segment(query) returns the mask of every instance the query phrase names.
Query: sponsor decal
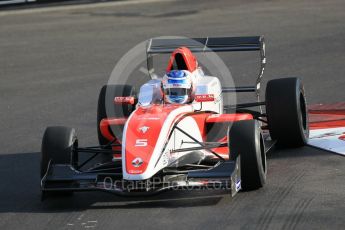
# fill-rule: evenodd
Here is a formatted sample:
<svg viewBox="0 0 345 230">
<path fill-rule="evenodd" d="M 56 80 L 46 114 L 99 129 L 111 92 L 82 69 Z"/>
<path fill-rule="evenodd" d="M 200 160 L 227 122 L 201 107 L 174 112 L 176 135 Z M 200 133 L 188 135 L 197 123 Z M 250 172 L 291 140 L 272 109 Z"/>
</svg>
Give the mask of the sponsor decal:
<svg viewBox="0 0 345 230">
<path fill-rule="evenodd" d="M 168 88 L 190 88 L 191 86 L 191 84 L 187 84 L 189 83 L 186 84 L 185 83 L 183 84 L 177 83 L 173 83 L 167 84 L 169 83 L 163 85 L 165 86 L 163 87 Z"/>
<path fill-rule="evenodd" d="M 149 129 L 149 127 L 147 126 L 142 126 L 144 127 L 140 127 L 139 129 L 144 135 Z"/>
<path fill-rule="evenodd" d="M 236 185 L 236 191 L 238 192 L 241 188 L 241 180 L 238 180 L 235 185 Z"/>
<path fill-rule="evenodd" d="M 212 118 L 216 118 L 221 117 L 221 114 L 213 114 L 208 117 Z"/>
<path fill-rule="evenodd" d="M 160 117 L 138 117 L 140 118 L 136 118 L 139 120 L 160 120 Z"/>
<path fill-rule="evenodd" d="M 198 94 L 200 95 L 195 95 L 195 101 L 198 102 L 208 102 L 215 101 L 214 95 L 212 94 Z"/>
<path fill-rule="evenodd" d="M 117 104 L 133 104 L 131 105 L 135 104 L 135 98 L 133 97 L 115 97 L 114 99 L 114 103 Z"/>
<path fill-rule="evenodd" d="M 163 154 L 162 157 L 162 165 L 164 166 L 168 165 L 169 161 L 169 152 L 167 152 Z"/>
<path fill-rule="evenodd" d="M 139 167 L 143 164 L 143 160 L 139 157 L 136 158 L 132 161 L 132 165 L 135 167 Z"/>
<path fill-rule="evenodd" d="M 129 170 L 129 173 L 134 174 L 139 174 L 143 172 L 142 170 Z"/>
</svg>

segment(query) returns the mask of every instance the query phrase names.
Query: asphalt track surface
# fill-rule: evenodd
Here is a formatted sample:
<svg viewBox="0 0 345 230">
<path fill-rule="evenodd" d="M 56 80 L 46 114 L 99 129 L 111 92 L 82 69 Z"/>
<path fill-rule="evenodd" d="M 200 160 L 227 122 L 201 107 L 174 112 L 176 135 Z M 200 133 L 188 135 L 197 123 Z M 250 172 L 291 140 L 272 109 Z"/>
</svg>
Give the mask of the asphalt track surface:
<svg viewBox="0 0 345 230">
<path fill-rule="evenodd" d="M 240 193 L 233 198 L 224 191 L 207 192 L 173 191 L 156 196 L 141 198 L 123 198 L 104 193 L 78 193 L 71 197 L 49 199 L 44 202 L 40 202 L 39 175 L 39 154 L 41 138 L 45 127 L 51 125 L 64 125 L 76 127 L 82 145 L 96 145 L 96 105 L 99 89 L 107 80 L 115 64 L 127 50 L 147 38 L 165 35 L 196 36 L 253 35 L 262 34 L 266 36 L 268 62 L 265 76 L 266 80 L 282 76 L 301 76 L 305 84 L 309 103 L 345 101 L 344 87 L 345 59 L 345 4 L 344 0 L 286 1 L 234 1 L 216 0 L 204 1 L 145 3 L 88 7 L 53 9 L 28 12 L 22 11 L 0 12 L 0 154 L 0 229 L 210 229 L 345 229 L 345 157 L 308 147 L 287 150 L 277 149 L 269 155 L 267 184 L 264 188 L 256 191 Z M 253 77 L 246 66 L 256 63 L 239 54 L 238 59 L 223 59 L 231 64 L 233 77 L 246 80 Z"/>
</svg>

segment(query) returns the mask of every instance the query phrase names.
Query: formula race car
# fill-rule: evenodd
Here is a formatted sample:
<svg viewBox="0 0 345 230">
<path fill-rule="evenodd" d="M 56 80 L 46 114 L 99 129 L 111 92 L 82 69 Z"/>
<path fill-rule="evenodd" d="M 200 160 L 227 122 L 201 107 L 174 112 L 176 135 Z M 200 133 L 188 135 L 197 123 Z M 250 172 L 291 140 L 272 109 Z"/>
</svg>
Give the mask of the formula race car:
<svg viewBox="0 0 345 230">
<path fill-rule="evenodd" d="M 229 189 L 234 196 L 239 190 L 255 190 L 265 185 L 267 171 L 266 154 L 274 144 L 287 147 L 298 147 L 306 144 L 309 136 L 308 117 L 304 88 L 299 78 L 284 78 L 271 80 L 267 84 L 264 101 L 260 100 L 260 85 L 266 61 L 264 40 L 262 36 L 253 37 L 229 37 L 185 39 L 181 38 L 172 39 L 164 38 L 150 39 L 147 44 L 147 68 L 151 75 L 153 71 L 153 55 L 164 53 L 171 54 L 165 76 L 160 78 L 155 77 L 141 85 L 138 94 L 133 85 L 104 85 L 100 92 L 97 115 L 97 127 L 99 146 L 79 147 L 75 129 L 61 126 L 47 127 L 42 140 L 41 178 L 42 199 L 51 194 L 63 194 L 81 191 L 100 190 L 124 195 L 151 194 L 170 189 Z M 260 51 L 261 69 L 254 86 L 224 87 L 216 76 L 208 76 L 201 69 L 193 52 L 212 52 L 236 51 Z M 256 95 L 255 101 L 250 103 L 223 105 L 223 94 L 250 92 Z"/>
</svg>

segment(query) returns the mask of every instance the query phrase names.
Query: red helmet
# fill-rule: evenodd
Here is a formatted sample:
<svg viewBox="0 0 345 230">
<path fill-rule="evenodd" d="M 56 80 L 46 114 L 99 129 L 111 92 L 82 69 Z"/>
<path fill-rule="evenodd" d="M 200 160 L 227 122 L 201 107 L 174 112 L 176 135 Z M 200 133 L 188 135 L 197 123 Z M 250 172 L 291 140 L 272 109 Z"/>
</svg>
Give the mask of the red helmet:
<svg viewBox="0 0 345 230">
<path fill-rule="evenodd" d="M 170 72 L 172 70 L 189 70 L 187 71 L 192 72 L 197 69 L 198 65 L 196 58 L 192 53 L 187 47 L 180 47 L 176 49 L 175 49 L 171 56 L 167 67 L 166 72 Z"/>
</svg>

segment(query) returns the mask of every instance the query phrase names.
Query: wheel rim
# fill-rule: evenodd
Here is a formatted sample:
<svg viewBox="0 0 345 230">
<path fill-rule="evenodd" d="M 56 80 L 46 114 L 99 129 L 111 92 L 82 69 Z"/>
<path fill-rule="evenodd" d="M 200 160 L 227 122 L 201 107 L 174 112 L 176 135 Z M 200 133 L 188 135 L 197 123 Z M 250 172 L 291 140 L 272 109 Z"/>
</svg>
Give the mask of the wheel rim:
<svg viewBox="0 0 345 230">
<path fill-rule="evenodd" d="M 306 103 L 305 98 L 302 92 L 300 95 L 300 105 L 301 117 L 301 121 L 304 132 L 307 128 L 307 120 Z"/>
<path fill-rule="evenodd" d="M 260 144 L 261 158 L 261 162 L 264 173 L 266 173 L 266 159 L 265 148 L 263 138 L 261 133 L 260 135 Z"/>
</svg>

